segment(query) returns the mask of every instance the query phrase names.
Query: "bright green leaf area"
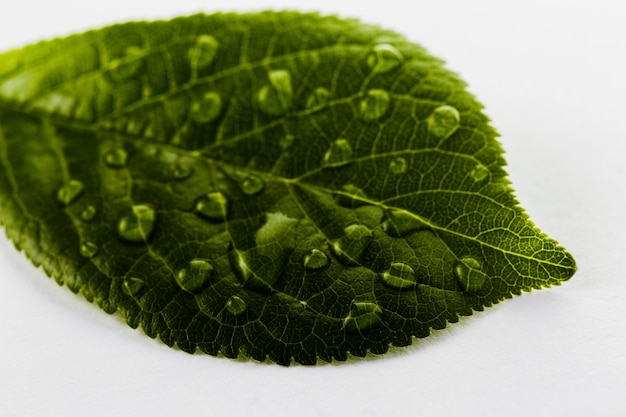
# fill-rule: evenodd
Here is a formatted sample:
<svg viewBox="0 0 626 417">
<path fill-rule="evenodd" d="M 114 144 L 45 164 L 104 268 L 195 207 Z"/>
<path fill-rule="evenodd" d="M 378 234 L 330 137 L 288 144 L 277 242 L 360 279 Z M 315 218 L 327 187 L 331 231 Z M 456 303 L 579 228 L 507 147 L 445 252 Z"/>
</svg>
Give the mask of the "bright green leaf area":
<svg viewBox="0 0 626 417">
<path fill-rule="evenodd" d="M 388 351 L 390 345 L 405 346 L 439 328 L 520 292 L 560 284 L 577 270 L 572 256 L 539 231 L 517 204 L 503 168 L 505 163 L 493 127 L 461 80 L 419 46 L 394 33 L 354 21 L 312 14 L 268 13 L 199 15 L 167 21 L 128 23 L 34 45 L 0 55 L 0 220 L 16 246 L 53 278 L 109 313 L 118 311 L 129 325 L 189 353 L 199 350 L 210 354 L 306 364 Z"/>
</svg>

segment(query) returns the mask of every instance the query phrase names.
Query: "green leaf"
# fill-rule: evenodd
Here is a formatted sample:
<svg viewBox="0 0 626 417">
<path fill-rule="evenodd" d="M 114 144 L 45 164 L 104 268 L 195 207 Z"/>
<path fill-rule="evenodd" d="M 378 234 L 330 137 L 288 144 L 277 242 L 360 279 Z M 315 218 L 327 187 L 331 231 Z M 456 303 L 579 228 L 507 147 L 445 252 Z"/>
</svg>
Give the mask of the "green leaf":
<svg viewBox="0 0 626 417">
<path fill-rule="evenodd" d="M 390 345 L 403 346 L 463 316 L 525 291 L 558 284 L 577 270 L 572 256 L 536 228 L 516 202 L 506 176 L 501 148 L 480 104 L 465 89 L 465 84 L 422 48 L 389 31 L 354 21 L 312 14 L 266 13 L 198 15 L 168 21 L 128 23 L 41 43 L 0 55 L 0 220 L 16 246 L 57 281 L 110 313 L 119 311 L 128 324 L 185 351 L 269 359 L 285 366 L 293 360 L 305 364 L 387 351 Z"/>
</svg>

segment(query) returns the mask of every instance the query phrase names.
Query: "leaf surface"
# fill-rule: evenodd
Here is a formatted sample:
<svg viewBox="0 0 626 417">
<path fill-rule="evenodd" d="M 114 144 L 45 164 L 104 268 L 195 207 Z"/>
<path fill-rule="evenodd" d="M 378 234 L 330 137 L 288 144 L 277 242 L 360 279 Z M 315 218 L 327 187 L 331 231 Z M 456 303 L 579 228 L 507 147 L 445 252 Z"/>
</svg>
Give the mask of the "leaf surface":
<svg viewBox="0 0 626 417">
<path fill-rule="evenodd" d="M 128 324 L 185 351 L 269 359 L 283 365 L 347 359 L 347 354 L 385 353 L 390 345 L 404 346 L 464 316 L 529 289 L 557 285 L 577 270 L 572 256 L 536 228 L 516 202 L 505 173 L 501 148 L 480 104 L 465 89 L 465 84 L 425 50 L 392 32 L 350 20 L 289 12 L 267 13 L 198 15 L 166 21 L 127 23 L 47 42 L 0 54 L 0 219 L 12 241 L 49 275 L 109 313 L 119 311 Z"/>
</svg>

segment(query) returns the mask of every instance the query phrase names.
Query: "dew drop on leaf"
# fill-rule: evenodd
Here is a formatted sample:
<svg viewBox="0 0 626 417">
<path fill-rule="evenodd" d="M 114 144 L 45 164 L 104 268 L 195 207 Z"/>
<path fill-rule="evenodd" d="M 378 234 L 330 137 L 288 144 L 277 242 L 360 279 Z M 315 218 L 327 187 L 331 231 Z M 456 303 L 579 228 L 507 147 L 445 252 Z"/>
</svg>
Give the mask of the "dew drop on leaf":
<svg viewBox="0 0 626 417">
<path fill-rule="evenodd" d="M 367 91 L 366 95 L 360 102 L 359 108 L 360 110 L 361 118 L 366 121 L 374 121 L 379 119 L 384 116 L 388 109 L 390 104 L 390 99 L 389 94 L 387 91 L 380 89 L 372 89 Z"/>
<path fill-rule="evenodd" d="M 391 236 L 398 238 L 418 230 L 428 228 L 428 225 L 427 225 L 414 215 L 402 209 L 391 209 L 386 212 L 387 218 L 382 225 L 384 231 Z"/>
<path fill-rule="evenodd" d="M 304 260 L 304 265 L 307 269 L 314 270 L 320 269 L 326 267 L 329 263 L 328 256 L 324 252 L 317 249 L 313 249 L 305 255 Z"/>
<path fill-rule="evenodd" d="M 290 73 L 285 70 L 275 70 L 268 73 L 268 79 L 269 83 L 264 86 L 259 90 L 258 95 L 259 108 L 263 112 L 271 116 L 281 116 L 290 110 L 292 104 L 293 92 Z"/>
<path fill-rule="evenodd" d="M 396 158 L 390 162 L 389 168 L 391 172 L 392 173 L 396 175 L 402 174 L 407 172 L 408 165 L 405 159 L 401 157 L 397 157 L 399 158 Z"/>
<path fill-rule="evenodd" d="M 417 284 L 417 278 L 414 269 L 410 266 L 403 263 L 395 262 L 390 265 L 389 270 L 381 274 L 382 279 L 385 284 L 393 288 L 400 289 L 405 289 L 414 288 Z"/>
<path fill-rule="evenodd" d="M 363 190 L 353 184 L 346 184 L 342 186 L 340 193 L 337 193 L 337 201 L 339 205 L 344 207 L 351 208 L 356 208 L 365 205 L 370 204 L 366 201 L 367 197 Z"/>
<path fill-rule="evenodd" d="M 368 246 L 372 238 L 372 231 L 365 226 L 357 224 L 353 224 L 345 228 L 343 236 L 330 245 L 331 248 L 339 260 L 345 265 L 358 265 L 358 259 Z"/>
<path fill-rule="evenodd" d="M 92 220 L 95 216 L 97 212 L 96 208 L 92 205 L 88 205 L 81 213 L 81 218 L 82 220 L 87 222 Z"/>
<path fill-rule="evenodd" d="M 349 314 L 343 321 L 343 328 L 347 331 L 354 332 L 368 329 L 382 324 L 382 309 L 378 304 L 371 302 L 352 301 Z"/>
<path fill-rule="evenodd" d="M 195 213 L 204 218 L 214 221 L 224 221 L 226 218 L 228 201 L 222 192 L 210 192 L 198 198 L 195 204 Z"/>
<path fill-rule="evenodd" d="M 116 148 L 111 150 L 105 154 L 104 159 L 106 165 L 112 168 L 122 168 L 126 166 L 128 161 L 128 154 L 126 150 L 122 148 Z"/>
<path fill-rule="evenodd" d="M 265 186 L 263 179 L 255 175 L 251 175 L 244 179 L 241 185 L 242 190 L 245 194 L 249 195 L 253 195 L 257 194 L 262 191 Z"/>
<path fill-rule="evenodd" d="M 220 95 L 216 92 L 206 92 L 201 99 L 193 103 L 191 109 L 191 117 L 196 123 L 203 124 L 208 123 L 216 119 L 220 114 L 222 106 L 222 101 Z"/>
<path fill-rule="evenodd" d="M 121 215 L 118 221 L 118 231 L 120 238 L 126 241 L 137 243 L 146 242 L 153 231 L 156 215 L 154 210 L 150 205 L 140 204 L 139 205 L 135 205 Z"/>
<path fill-rule="evenodd" d="M 204 34 L 197 37 L 195 45 L 188 51 L 188 57 L 191 65 L 199 69 L 208 68 L 214 60 L 219 47 L 219 43 L 213 36 Z"/>
<path fill-rule="evenodd" d="M 368 56 L 367 62 L 372 71 L 379 73 L 385 73 L 395 68 L 402 63 L 403 59 L 404 59 L 401 53 L 393 45 L 387 44 L 378 44 L 373 49 Z"/>
<path fill-rule="evenodd" d="M 466 291 L 473 292 L 480 290 L 485 284 L 488 278 L 481 270 L 482 265 L 478 260 L 472 257 L 465 257 L 460 259 L 454 267 L 454 271 L 461 285 Z"/>
<path fill-rule="evenodd" d="M 320 87 L 315 89 L 307 99 L 306 105 L 307 109 L 312 110 L 319 110 L 326 106 L 330 96 L 330 92 L 326 88 Z"/>
<path fill-rule="evenodd" d="M 226 308 L 229 313 L 235 316 L 239 315 L 245 312 L 247 308 L 247 303 L 243 299 L 238 296 L 233 295 L 229 298 L 226 304 Z"/>
<path fill-rule="evenodd" d="M 470 173 L 470 175 L 475 182 L 479 182 L 483 180 L 489 176 L 490 172 L 488 168 L 484 165 L 480 163 L 477 163 L 477 164 L 474 168 Z"/>
<path fill-rule="evenodd" d="M 214 268 L 208 260 L 204 259 L 194 259 L 190 261 L 188 266 L 177 271 L 175 275 L 176 281 L 181 288 L 186 291 L 193 294 L 197 293 L 207 286 L 214 270 Z"/>
<path fill-rule="evenodd" d="M 60 188 L 57 193 L 57 198 L 59 202 L 65 205 L 68 205 L 77 199 L 83 191 L 84 187 L 83 183 L 79 180 L 71 179 Z"/>
<path fill-rule="evenodd" d="M 345 139 L 338 139 L 332 142 L 328 150 L 325 154 L 323 160 L 324 165 L 333 167 L 345 165 L 349 163 L 351 159 L 352 155 L 352 148 L 349 142 Z"/>
<path fill-rule="evenodd" d="M 126 294 L 130 296 L 137 296 L 144 289 L 145 283 L 142 279 L 134 277 L 128 277 L 123 280 L 122 287 L 122 291 Z"/>
<path fill-rule="evenodd" d="M 137 75 L 142 67 L 142 49 L 135 47 L 128 47 L 125 52 L 125 56 L 122 57 L 111 62 L 108 74 L 111 80 L 115 82 L 122 82 L 130 79 Z"/>
<path fill-rule="evenodd" d="M 173 174 L 174 178 L 175 179 L 180 181 L 184 180 L 188 178 L 192 175 L 194 171 L 193 167 L 192 167 L 187 164 L 181 163 L 180 163 L 175 166 Z"/>
<path fill-rule="evenodd" d="M 90 258 L 91 258 L 96 255 L 99 250 L 98 246 L 91 242 L 84 242 L 80 247 L 80 253 L 83 257 Z"/>
<path fill-rule="evenodd" d="M 448 105 L 444 105 L 435 109 L 433 113 L 429 116 L 427 120 L 430 132 L 434 137 L 444 139 L 450 136 L 458 129 L 460 122 L 460 115 L 457 109 Z"/>
</svg>

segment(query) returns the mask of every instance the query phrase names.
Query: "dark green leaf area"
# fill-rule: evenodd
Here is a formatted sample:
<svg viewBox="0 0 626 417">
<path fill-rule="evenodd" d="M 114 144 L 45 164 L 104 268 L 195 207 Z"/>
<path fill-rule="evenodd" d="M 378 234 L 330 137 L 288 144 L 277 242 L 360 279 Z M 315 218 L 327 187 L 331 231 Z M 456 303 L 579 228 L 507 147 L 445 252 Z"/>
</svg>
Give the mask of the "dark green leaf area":
<svg viewBox="0 0 626 417">
<path fill-rule="evenodd" d="M 128 23 L 42 43 L 0 55 L 0 219 L 13 242 L 52 277 L 110 313 L 119 311 L 129 325 L 184 351 L 268 359 L 285 366 L 293 361 L 306 364 L 386 352 L 390 345 L 407 346 L 414 339 L 520 292 L 558 284 L 577 270 L 571 255 L 539 231 L 517 204 L 506 177 L 501 149 L 479 103 L 465 89 L 464 83 L 420 47 L 391 32 L 349 20 L 310 14 L 268 13 L 240 15 L 224 14 L 191 16 L 166 22 Z"/>
</svg>

